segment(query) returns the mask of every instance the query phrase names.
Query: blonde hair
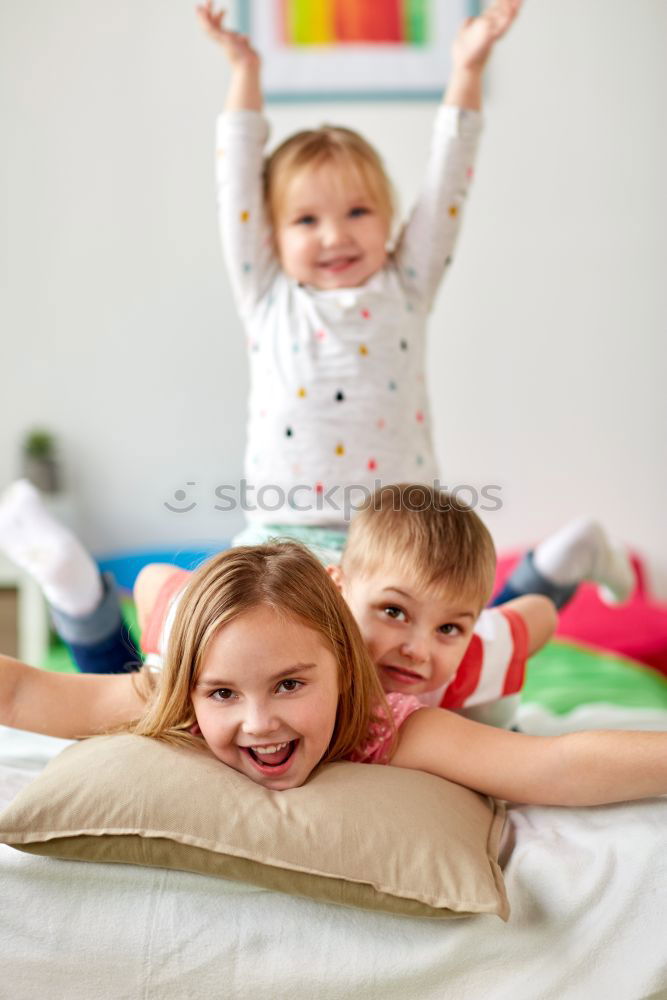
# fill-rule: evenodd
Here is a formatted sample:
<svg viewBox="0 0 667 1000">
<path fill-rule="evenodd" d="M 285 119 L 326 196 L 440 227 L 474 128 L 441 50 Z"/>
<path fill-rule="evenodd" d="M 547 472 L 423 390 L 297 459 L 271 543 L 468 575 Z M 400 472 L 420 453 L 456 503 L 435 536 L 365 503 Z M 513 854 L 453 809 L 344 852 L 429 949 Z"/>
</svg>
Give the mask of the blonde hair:
<svg viewBox="0 0 667 1000">
<path fill-rule="evenodd" d="M 202 746 L 202 739 L 189 732 L 196 722 L 191 696 L 211 641 L 223 627 L 258 606 L 268 607 L 287 618 L 299 621 L 316 631 L 333 654 L 337 663 L 339 696 L 332 738 L 321 763 L 345 757 L 368 737 L 369 729 L 380 711 L 387 720 L 390 716 L 378 677 L 353 616 L 335 585 L 316 558 L 302 545 L 290 540 L 256 546 L 240 547 L 220 553 L 199 568 L 193 575 L 180 600 L 169 640 L 162 676 L 157 680 L 146 677 L 142 682 L 148 702 L 142 717 L 131 727 L 133 732 L 173 743 Z"/>
<path fill-rule="evenodd" d="M 341 564 L 345 575 L 368 575 L 387 571 L 388 567 L 413 577 L 418 586 L 428 589 L 446 590 L 448 594 L 471 598 L 481 610 L 490 598 L 494 582 L 496 559 L 494 545 L 488 530 L 473 509 L 446 492 L 423 484 L 409 483 L 380 487 L 362 507 L 352 521 Z"/>
<path fill-rule="evenodd" d="M 395 199 L 393 189 L 379 153 L 356 131 L 340 126 L 323 125 L 319 129 L 301 131 L 291 136 L 275 149 L 265 162 L 263 178 L 265 202 L 269 217 L 274 223 L 284 202 L 286 190 L 293 178 L 304 168 L 317 168 L 325 164 L 332 164 L 357 176 L 389 229 L 393 220 Z"/>
</svg>

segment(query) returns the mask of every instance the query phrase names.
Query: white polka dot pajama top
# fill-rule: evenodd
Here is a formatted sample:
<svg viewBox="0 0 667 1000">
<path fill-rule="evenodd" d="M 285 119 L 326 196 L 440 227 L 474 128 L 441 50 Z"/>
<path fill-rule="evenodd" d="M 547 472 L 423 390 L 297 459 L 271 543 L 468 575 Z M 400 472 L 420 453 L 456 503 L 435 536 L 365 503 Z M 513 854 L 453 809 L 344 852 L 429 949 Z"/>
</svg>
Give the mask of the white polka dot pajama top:
<svg viewBox="0 0 667 1000">
<path fill-rule="evenodd" d="M 384 267 L 361 287 L 324 291 L 301 285 L 281 272 L 263 205 L 262 170 L 269 125 L 261 113 L 250 111 L 224 112 L 218 120 L 217 171 L 219 220 L 226 260 L 238 309 L 246 329 L 251 376 L 245 478 L 259 504 L 247 514 L 248 522 L 344 528 L 353 505 L 380 485 L 409 481 L 432 483 L 437 478 L 424 373 L 426 321 L 442 276 L 450 264 L 481 126 L 481 113 L 441 105 L 435 119 L 434 132 L 421 191 Z"/>
</svg>

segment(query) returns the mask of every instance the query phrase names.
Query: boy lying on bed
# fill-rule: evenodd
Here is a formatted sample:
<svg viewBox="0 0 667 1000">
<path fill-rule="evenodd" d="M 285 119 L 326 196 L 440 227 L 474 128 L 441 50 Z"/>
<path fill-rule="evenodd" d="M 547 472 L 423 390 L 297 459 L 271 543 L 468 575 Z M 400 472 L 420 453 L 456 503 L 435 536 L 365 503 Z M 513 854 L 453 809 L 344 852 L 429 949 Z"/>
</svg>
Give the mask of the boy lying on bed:
<svg viewBox="0 0 667 1000">
<path fill-rule="evenodd" d="M 378 670 L 384 691 L 415 695 L 425 704 L 468 712 L 479 706 L 493 710 L 493 720 L 508 720 L 515 709 L 515 696 L 523 687 L 526 659 L 546 642 L 556 627 L 556 608 L 550 599 L 541 595 L 524 595 L 499 607 L 485 608 L 493 587 L 495 571 L 495 550 L 489 533 L 480 518 L 469 508 L 453 501 L 448 494 L 423 485 L 407 484 L 384 487 L 376 492 L 353 519 L 340 566 L 327 567 L 351 609 Z M 179 600 L 191 573 L 168 564 L 150 564 L 139 575 L 134 590 L 142 633 L 142 647 L 155 665 L 163 656 Z"/>
<path fill-rule="evenodd" d="M 495 553 L 491 537 L 476 513 L 444 492 L 415 483 L 380 488 L 353 520 L 341 564 L 328 569 L 354 613 L 386 691 L 416 695 L 424 704 L 454 709 L 495 724 L 509 724 L 523 683 L 526 659 L 551 636 L 555 623 L 555 606 L 549 598 L 529 593 L 497 607 L 484 609 L 494 581 Z M 55 521 L 30 483 L 18 482 L 0 500 L 0 545 L 40 582 L 49 601 L 56 629 L 69 646 L 82 672 L 117 673 L 137 669 L 141 660 L 122 623 L 117 595 L 109 579 L 103 581 L 94 562 L 72 534 Z M 143 635 L 142 646 L 154 662 L 162 656 L 179 597 L 190 574 L 171 565 L 151 564 L 142 571 L 134 588 Z M 592 554 L 607 571 L 597 573 L 599 581 L 620 589 L 624 580 L 623 563 L 600 532 Z M 576 556 L 582 567 L 582 548 L 591 563 L 591 528 L 566 548 L 561 545 L 561 562 Z M 557 597 L 573 592 L 574 586 L 554 584 L 549 588 L 533 571 L 535 585 Z M 518 573 L 530 576 L 533 562 L 525 560 Z M 553 554 L 554 539 L 541 546 Z"/>
</svg>

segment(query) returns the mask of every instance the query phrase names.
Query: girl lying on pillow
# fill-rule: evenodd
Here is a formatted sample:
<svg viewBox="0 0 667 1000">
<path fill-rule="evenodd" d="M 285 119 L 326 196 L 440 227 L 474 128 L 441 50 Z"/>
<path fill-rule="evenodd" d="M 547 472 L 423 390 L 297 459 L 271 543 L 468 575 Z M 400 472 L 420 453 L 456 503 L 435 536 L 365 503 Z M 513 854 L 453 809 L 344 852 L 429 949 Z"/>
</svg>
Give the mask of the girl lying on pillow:
<svg viewBox="0 0 667 1000">
<path fill-rule="evenodd" d="M 667 794 L 667 733 L 591 732 L 545 738 L 491 728 L 440 708 L 425 708 L 414 696 L 391 692 L 385 696 L 352 614 L 331 578 L 310 551 L 294 542 L 236 548 L 219 554 L 194 573 L 180 601 L 170 636 L 163 673 L 156 675 L 148 669 L 128 675 L 55 675 L 0 656 L 0 723 L 64 738 L 80 738 L 119 728 L 166 741 L 204 746 L 219 760 L 264 786 L 278 791 L 302 785 L 319 764 L 343 759 L 423 770 L 499 798 L 534 804 L 589 805 Z"/>
</svg>

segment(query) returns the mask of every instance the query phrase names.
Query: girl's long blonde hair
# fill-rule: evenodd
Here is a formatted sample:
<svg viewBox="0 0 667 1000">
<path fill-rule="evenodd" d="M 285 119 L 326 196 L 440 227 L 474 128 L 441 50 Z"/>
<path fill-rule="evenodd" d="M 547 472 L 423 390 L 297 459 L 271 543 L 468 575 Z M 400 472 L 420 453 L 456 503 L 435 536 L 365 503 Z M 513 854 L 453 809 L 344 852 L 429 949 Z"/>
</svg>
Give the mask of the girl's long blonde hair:
<svg viewBox="0 0 667 1000">
<path fill-rule="evenodd" d="M 268 607 L 288 619 L 297 620 L 316 631 L 333 654 L 337 662 L 339 698 L 332 737 L 321 764 L 346 757 L 368 737 L 369 727 L 380 716 L 389 721 L 390 715 L 376 671 L 351 612 L 335 585 L 316 558 L 304 546 L 292 541 L 277 541 L 261 545 L 235 548 L 221 553 L 202 565 L 193 575 L 180 600 L 170 636 L 162 675 L 159 679 L 146 675 L 139 682 L 148 701 L 143 716 L 130 728 L 137 734 L 181 744 L 201 746 L 201 738 L 190 733 L 196 721 L 191 696 L 209 646 L 219 629 L 257 607 Z"/>
</svg>

